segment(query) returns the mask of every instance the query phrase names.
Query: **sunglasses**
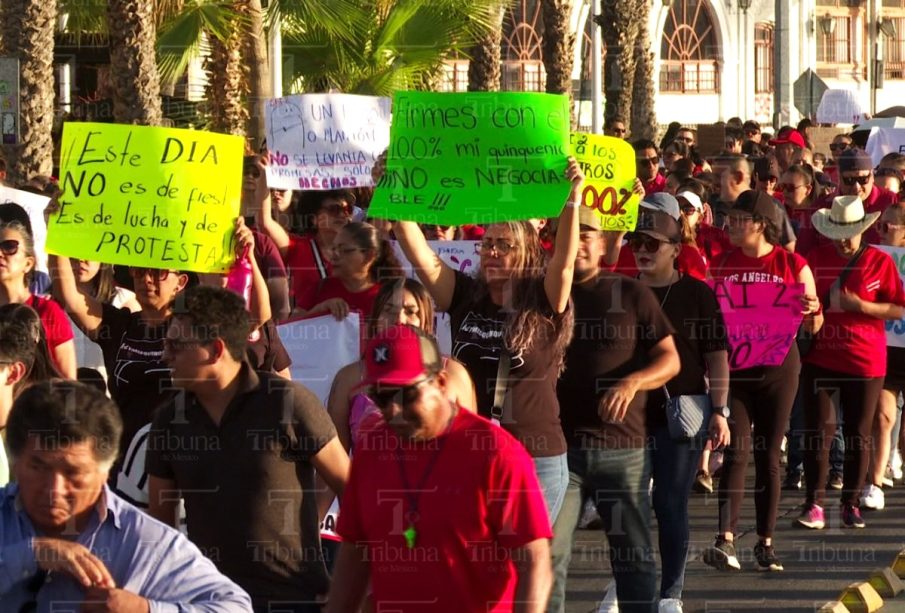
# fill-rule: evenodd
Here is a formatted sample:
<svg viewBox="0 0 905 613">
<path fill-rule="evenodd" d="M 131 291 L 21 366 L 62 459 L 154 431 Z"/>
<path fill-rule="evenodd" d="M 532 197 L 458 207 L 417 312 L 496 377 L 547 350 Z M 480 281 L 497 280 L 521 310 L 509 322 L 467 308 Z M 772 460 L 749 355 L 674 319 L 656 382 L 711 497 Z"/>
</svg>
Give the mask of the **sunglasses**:
<svg viewBox="0 0 905 613">
<path fill-rule="evenodd" d="M 886 234 L 892 231 L 904 229 L 905 225 L 901 224 L 895 224 L 888 222 L 882 222 L 880 225 L 880 229 L 881 233 Z"/>
<path fill-rule="evenodd" d="M 649 253 L 656 253 L 660 248 L 661 244 L 666 242 L 645 234 L 635 234 L 630 237 L 627 240 L 629 246 L 632 251 L 645 251 Z"/>
<path fill-rule="evenodd" d="M 659 156 L 654 156 L 648 158 L 642 157 L 636 158 L 636 163 L 640 164 L 644 164 L 655 165 L 659 164 Z"/>
<path fill-rule="evenodd" d="M 836 144 L 830 144 L 829 146 L 830 150 L 837 151 L 843 151 L 849 147 L 849 145 L 845 143 L 838 143 Z"/>
<path fill-rule="evenodd" d="M 495 241 L 491 239 L 483 239 L 480 244 L 481 252 L 490 253 L 494 248 L 499 255 L 506 256 L 515 249 L 515 245 L 501 240 Z"/>
<path fill-rule="evenodd" d="M 852 186 L 857 183 L 863 186 L 867 184 L 873 177 L 869 174 L 868 175 L 851 177 L 840 177 L 843 183 L 848 186 Z"/>
<path fill-rule="evenodd" d="M 143 279 L 146 275 L 158 280 L 163 281 L 167 279 L 171 272 L 170 270 L 150 268 L 129 267 L 129 274 L 134 280 Z"/>
<path fill-rule="evenodd" d="M 0 251 L 3 255 L 7 256 L 11 256 L 15 255 L 18 251 L 20 245 L 20 241 L 13 239 L 8 239 L 6 240 L 0 241 Z"/>
<path fill-rule="evenodd" d="M 416 402 L 420 394 L 420 388 L 425 384 L 431 381 L 434 377 L 427 377 L 406 386 L 373 386 L 369 388 L 367 394 L 378 408 L 386 408 L 395 403 L 402 405 L 409 404 Z"/>
</svg>

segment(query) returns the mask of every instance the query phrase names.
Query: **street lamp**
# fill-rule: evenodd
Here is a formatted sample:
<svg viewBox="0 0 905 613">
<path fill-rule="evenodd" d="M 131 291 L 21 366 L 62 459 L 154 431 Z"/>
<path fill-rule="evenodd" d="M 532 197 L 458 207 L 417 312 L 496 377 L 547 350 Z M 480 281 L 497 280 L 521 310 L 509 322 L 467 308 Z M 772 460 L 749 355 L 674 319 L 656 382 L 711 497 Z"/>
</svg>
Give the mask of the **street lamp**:
<svg viewBox="0 0 905 613">
<path fill-rule="evenodd" d="M 821 31 L 824 35 L 828 37 L 832 35 L 835 29 L 835 21 L 831 15 L 827 14 L 817 19 L 818 25 Z"/>
<path fill-rule="evenodd" d="M 738 0 L 738 3 L 739 9 L 745 12 L 751 7 L 752 1 L 753 0 Z"/>
<path fill-rule="evenodd" d="M 897 29 L 895 21 L 892 18 L 885 17 L 880 20 L 879 25 L 879 29 L 887 38 L 891 39 L 895 39 L 897 35 Z"/>
</svg>

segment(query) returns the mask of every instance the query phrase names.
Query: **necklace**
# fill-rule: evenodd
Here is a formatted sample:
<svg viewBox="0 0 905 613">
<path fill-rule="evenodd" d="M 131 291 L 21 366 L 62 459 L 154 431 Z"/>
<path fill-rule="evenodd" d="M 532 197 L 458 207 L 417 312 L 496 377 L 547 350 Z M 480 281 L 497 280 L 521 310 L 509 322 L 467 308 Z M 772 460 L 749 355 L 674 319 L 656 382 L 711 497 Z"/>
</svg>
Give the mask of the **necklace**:
<svg viewBox="0 0 905 613">
<path fill-rule="evenodd" d="M 417 531 L 415 524 L 420 518 L 418 511 L 419 500 L 425 485 L 433 470 L 443 450 L 448 439 L 448 434 L 452 427 L 452 419 L 445 430 L 437 439 L 437 448 L 429 459 L 426 467 L 414 490 L 410 487 L 403 458 L 398 449 L 394 452 L 397 462 L 403 487 L 403 492 L 409 504 L 409 510 L 405 515 L 407 526 L 403 532 L 407 549 L 414 549 L 417 537 Z"/>
</svg>

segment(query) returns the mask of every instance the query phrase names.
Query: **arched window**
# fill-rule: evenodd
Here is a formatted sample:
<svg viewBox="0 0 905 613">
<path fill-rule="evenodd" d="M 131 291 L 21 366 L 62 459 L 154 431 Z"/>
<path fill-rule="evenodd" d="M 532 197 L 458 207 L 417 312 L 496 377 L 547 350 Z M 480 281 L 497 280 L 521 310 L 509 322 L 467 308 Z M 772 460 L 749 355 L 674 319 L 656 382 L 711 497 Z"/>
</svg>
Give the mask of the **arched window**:
<svg viewBox="0 0 905 613">
<path fill-rule="evenodd" d="M 766 23 L 757 23 L 754 28 L 755 64 L 755 93 L 772 93 L 774 89 L 774 63 L 773 59 L 774 47 L 774 29 L 772 24 Z"/>
<path fill-rule="evenodd" d="M 505 91 L 531 91 L 544 92 L 546 77 L 542 59 L 542 41 L 541 34 L 543 30 L 540 0 L 519 0 L 506 12 L 502 45 L 502 56 L 503 60 L 501 89 Z"/>
<path fill-rule="evenodd" d="M 706 0 L 672 0 L 665 23 L 661 46 L 660 92 L 700 93 L 719 93 L 719 64 L 720 52 L 714 22 Z"/>
</svg>

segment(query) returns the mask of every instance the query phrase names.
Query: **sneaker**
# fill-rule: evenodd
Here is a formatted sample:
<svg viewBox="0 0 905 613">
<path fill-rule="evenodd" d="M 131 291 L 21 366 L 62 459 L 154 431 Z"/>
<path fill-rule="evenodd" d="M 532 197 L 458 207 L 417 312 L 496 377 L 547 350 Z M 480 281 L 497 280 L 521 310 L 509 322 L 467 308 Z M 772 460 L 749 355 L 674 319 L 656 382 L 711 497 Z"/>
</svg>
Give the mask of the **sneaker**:
<svg viewBox="0 0 905 613">
<path fill-rule="evenodd" d="M 809 507 L 804 509 L 801 515 L 797 520 L 797 523 L 801 526 L 811 529 L 823 529 L 825 526 L 825 518 L 823 508 L 815 504 Z"/>
<path fill-rule="evenodd" d="M 762 541 L 758 541 L 754 548 L 754 554 L 757 564 L 757 571 L 780 571 L 784 570 L 782 564 L 776 556 L 772 545 L 767 545 Z"/>
<path fill-rule="evenodd" d="M 881 487 L 893 488 L 895 482 L 892 467 L 887 464 L 882 480 Z"/>
<path fill-rule="evenodd" d="M 698 471 L 695 480 L 693 488 L 696 492 L 700 493 L 713 494 L 713 484 L 712 477 L 706 471 Z"/>
<path fill-rule="evenodd" d="M 585 503 L 581 517 L 578 526 L 579 529 L 589 529 L 594 530 L 602 528 L 603 524 L 596 507 L 590 499 Z"/>
<path fill-rule="evenodd" d="M 830 475 L 827 485 L 827 487 L 837 490 L 841 490 L 843 487 L 843 478 L 841 474 L 837 473 L 834 473 Z"/>
<path fill-rule="evenodd" d="M 658 613 L 683 613 L 682 601 L 680 599 L 672 598 L 667 598 L 659 600 L 658 609 Z"/>
<path fill-rule="evenodd" d="M 615 582 L 611 581 L 607 586 L 605 595 L 598 608 L 596 613 L 619 613 L 618 601 Z"/>
<path fill-rule="evenodd" d="M 882 510 L 885 506 L 885 496 L 882 489 L 873 484 L 868 484 L 864 489 L 861 496 L 860 501 L 861 506 L 867 509 L 876 510 Z"/>
<path fill-rule="evenodd" d="M 714 545 L 704 550 L 702 558 L 704 563 L 719 570 L 741 570 L 734 545 L 733 541 L 728 541 L 722 537 L 717 537 L 715 541 Z"/>
<path fill-rule="evenodd" d="M 892 458 L 890 462 L 891 466 L 893 479 L 900 482 L 903 478 L 903 459 L 901 453 L 897 447 L 893 453 Z"/>
<path fill-rule="evenodd" d="M 846 504 L 842 508 L 841 515 L 842 527 L 847 528 L 865 528 L 865 523 L 858 507 Z"/>
<path fill-rule="evenodd" d="M 796 471 L 788 473 L 785 478 L 782 485 L 782 490 L 787 491 L 800 491 L 802 484 L 802 477 L 801 473 Z"/>
</svg>

